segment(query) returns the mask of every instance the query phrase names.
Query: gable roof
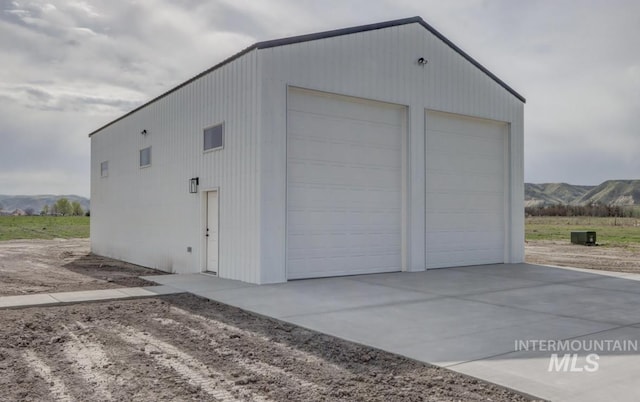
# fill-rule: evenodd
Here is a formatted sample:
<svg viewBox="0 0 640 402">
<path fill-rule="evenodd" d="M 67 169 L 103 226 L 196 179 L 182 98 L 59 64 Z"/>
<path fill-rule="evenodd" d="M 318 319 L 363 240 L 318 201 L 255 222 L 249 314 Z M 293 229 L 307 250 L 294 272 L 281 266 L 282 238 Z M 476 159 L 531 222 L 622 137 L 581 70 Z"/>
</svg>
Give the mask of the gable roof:
<svg viewBox="0 0 640 402">
<path fill-rule="evenodd" d="M 419 16 L 412 17 L 334 30 L 296 36 L 279 39 L 257 42 L 241 51 L 158 96 L 118 118 L 90 133 L 89 137 L 98 132 L 181 88 L 223 66 L 256 49 L 263 49 L 340 36 L 409 24 L 418 23 L 480 70 L 522 102 L 526 104 L 526 99 L 521 95 L 474 59 L 426 22 Z"/>
</svg>

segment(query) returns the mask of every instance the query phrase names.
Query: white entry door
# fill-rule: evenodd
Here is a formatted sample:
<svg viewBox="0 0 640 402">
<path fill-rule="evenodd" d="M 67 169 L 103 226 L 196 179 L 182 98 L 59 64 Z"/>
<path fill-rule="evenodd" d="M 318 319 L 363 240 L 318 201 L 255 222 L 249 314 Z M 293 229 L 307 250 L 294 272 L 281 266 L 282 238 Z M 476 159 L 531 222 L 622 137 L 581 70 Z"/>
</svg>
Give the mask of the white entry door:
<svg viewBox="0 0 640 402">
<path fill-rule="evenodd" d="M 206 238 L 207 248 L 206 271 L 218 273 L 218 258 L 219 248 L 218 244 L 219 230 L 219 224 L 218 191 L 209 191 L 207 194 L 207 217 Z"/>
</svg>

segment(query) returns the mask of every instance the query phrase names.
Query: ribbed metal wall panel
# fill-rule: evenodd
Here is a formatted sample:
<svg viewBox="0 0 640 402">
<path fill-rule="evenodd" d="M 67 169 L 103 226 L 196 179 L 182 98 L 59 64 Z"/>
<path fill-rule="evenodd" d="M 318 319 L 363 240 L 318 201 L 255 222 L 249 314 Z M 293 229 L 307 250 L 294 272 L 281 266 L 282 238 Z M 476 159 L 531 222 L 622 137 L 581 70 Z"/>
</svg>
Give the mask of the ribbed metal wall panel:
<svg viewBox="0 0 640 402">
<path fill-rule="evenodd" d="M 91 137 L 92 155 L 92 218 L 91 233 L 92 249 L 96 253 L 171 272 L 198 272 L 204 265 L 205 191 L 219 188 L 220 212 L 219 272 L 221 276 L 251 282 L 259 282 L 259 200 L 256 196 L 259 182 L 257 164 L 257 113 L 256 50 L 198 79 L 105 128 Z M 225 126 L 225 149 L 203 152 L 203 128 L 223 122 Z M 152 146 L 152 165 L 146 168 L 139 168 L 138 151 L 147 146 Z M 199 194 L 188 193 L 188 179 L 200 177 Z M 109 160 L 109 177 L 100 178 L 100 162 Z M 145 136 L 139 134 L 144 128 L 149 133 Z M 187 253 L 187 247 L 192 247 L 192 253 Z"/>
<path fill-rule="evenodd" d="M 286 87 L 292 86 L 404 105 L 409 107 L 408 167 L 406 198 L 405 250 L 408 270 L 424 270 L 425 264 L 425 215 L 425 110 L 436 110 L 506 122 L 510 123 L 510 231 L 508 250 L 509 262 L 521 262 L 524 257 L 523 228 L 523 103 L 494 80 L 471 63 L 456 51 L 418 24 L 410 24 L 263 49 L 259 50 L 262 89 L 261 126 L 262 174 L 260 183 L 261 195 L 262 248 L 261 257 L 263 278 L 267 281 L 285 280 L 286 176 Z M 426 66 L 419 65 L 416 60 L 423 56 L 429 61 Z"/>
</svg>

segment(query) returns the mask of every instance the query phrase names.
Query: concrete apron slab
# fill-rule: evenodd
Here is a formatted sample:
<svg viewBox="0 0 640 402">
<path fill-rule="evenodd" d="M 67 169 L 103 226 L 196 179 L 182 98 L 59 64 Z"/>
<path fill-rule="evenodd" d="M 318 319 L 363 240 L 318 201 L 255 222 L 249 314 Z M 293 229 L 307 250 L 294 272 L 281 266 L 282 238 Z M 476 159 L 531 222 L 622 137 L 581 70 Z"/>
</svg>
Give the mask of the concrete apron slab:
<svg viewBox="0 0 640 402">
<path fill-rule="evenodd" d="M 598 272 L 523 264 L 506 264 L 442 269 L 416 273 L 393 273 L 293 281 L 281 284 L 258 286 L 201 274 L 187 275 L 166 275 L 144 278 L 227 304 L 314 330 L 484 379 L 541 398 L 563 401 L 599 401 L 605 399 L 640 401 L 640 388 L 635 381 L 640 375 L 640 302 L 640 275 L 626 274 L 622 276 L 602 275 Z M 569 349 L 549 349 L 553 341 L 576 340 L 581 342 L 568 344 Z M 589 346 L 603 346 L 597 350 L 587 350 Z M 616 350 L 615 345 L 627 346 L 625 350 Z"/>
</svg>

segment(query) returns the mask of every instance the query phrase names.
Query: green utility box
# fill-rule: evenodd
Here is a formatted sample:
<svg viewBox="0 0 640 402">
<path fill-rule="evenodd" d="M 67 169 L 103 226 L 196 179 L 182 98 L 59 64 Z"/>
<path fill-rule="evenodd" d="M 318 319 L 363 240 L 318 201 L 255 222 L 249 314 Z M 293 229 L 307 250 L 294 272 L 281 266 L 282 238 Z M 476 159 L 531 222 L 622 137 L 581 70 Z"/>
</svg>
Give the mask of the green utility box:
<svg viewBox="0 0 640 402">
<path fill-rule="evenodd" d="M 575 244 L 586 245 L 591 246 L 596 244 L 596 231 L 571 231 L 571 243 Z"/>
</svg>

